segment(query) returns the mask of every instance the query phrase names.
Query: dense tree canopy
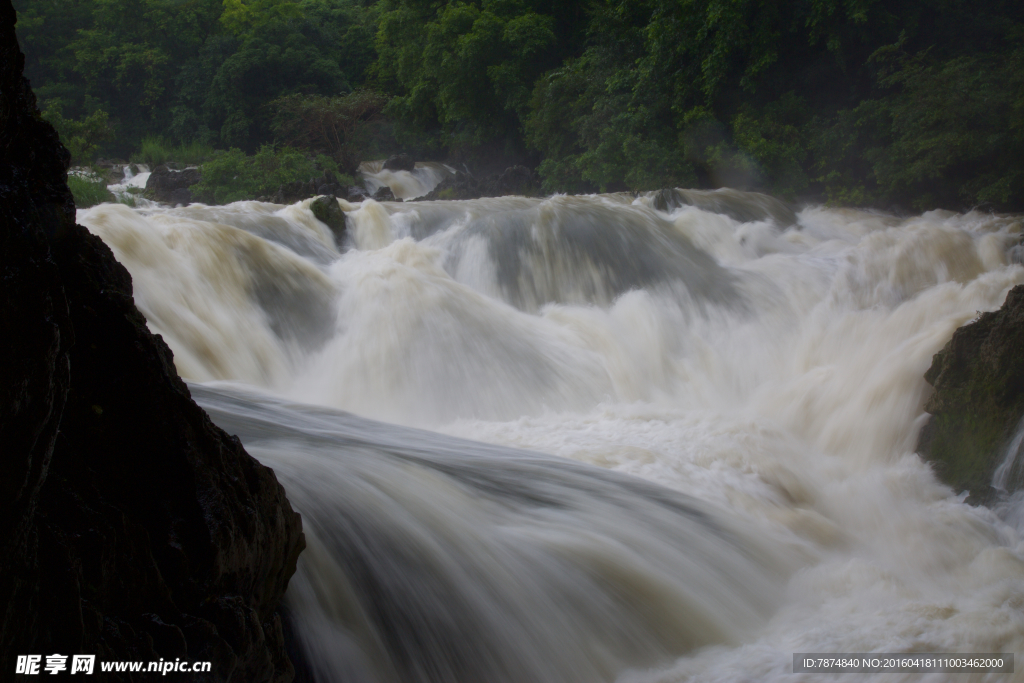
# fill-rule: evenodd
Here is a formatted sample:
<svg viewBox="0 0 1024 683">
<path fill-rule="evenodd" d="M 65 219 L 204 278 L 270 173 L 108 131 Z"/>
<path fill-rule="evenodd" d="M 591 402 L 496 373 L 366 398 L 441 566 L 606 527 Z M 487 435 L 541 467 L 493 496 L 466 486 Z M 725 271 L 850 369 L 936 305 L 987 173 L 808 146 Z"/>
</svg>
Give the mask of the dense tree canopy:
<svg viewBox="0 0 1024 683">
<path fill-rule="evenodd" d="M 254 150 L 272 137 L 266 105 L 278 97 L 295 93 L 331 96 L 346 93 L 363 83 L 367 69 L 375 58 L 376 10 L 345 0 L 20 0 L 18 29 L 28 60 L 25 70 L 44 105 L 56 100 L 67 118 L 87 117 L 102 109 L 118 134 L 109 146 L 111 153 L 126 155 L 147 136 L 164 136 L 181 143 L 199 140 L 224 147 L 235 146 Z"/>
<path fill-rule="evenodd" d="M 551 188 L 567 185 L 648 189 L 671 183 L 764 188 L 783 195 L 823 194 L 839 202 L 871 203 L 1021 206 L 1022 194 L 1020 171 L 1024 142 L 1021 129 L 1024 82 L 1020 3 L 919 0 L 896 2 L 822 0 L 782 3 L 754 0 L 620 1 L 594 11 L 586 51 L 539 80 L 524 128 L 531 144 L 548 152 L 541 169 Z"/>
<path fill-rule="evenodd" d="M 49 117 L 75 140 L 77 157 L 100 152 L 125 156 L 149 137 L 254 152 L 270 142 L 330 155 L 349 170 L 357 157 L 405 148 L 461 154 L 485 150 L 536 162 L 549 191 L 642 190 L 672 185 L 745 187 L 848 204 L 918 207 L 985 205 L 1001 209 L 1024 209 L 1024 4 L 1013 0 L 583 0 L 17 0 L 18 30 L 28 56 L 27 71 Z"/>
</svg>

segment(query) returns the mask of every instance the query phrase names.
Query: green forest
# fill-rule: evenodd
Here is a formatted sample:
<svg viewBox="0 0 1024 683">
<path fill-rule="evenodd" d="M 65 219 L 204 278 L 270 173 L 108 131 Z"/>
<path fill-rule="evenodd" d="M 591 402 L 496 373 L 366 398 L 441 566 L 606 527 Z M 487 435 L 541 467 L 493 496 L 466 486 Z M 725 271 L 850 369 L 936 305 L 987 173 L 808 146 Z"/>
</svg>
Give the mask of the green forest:
<svg viewBox="0 0 1024 683">
<path fill-rule="evenodd" d="M 77 164 L 103 157 L 195 160 L 286 151 L 351 173 L 358 161 L 405 150 L 417 158 L 483 164 L 522 163 L 536 168 L 547 192 L 642 191 L 671 186 L 756 189 L 794 200 L 901 209 L 1024 209 L 1024 4 L 1017 0 L 638 0 L 377 0 L 16 0 L 18 34 L 43 115 L 57 127 Z"/>
</svg>

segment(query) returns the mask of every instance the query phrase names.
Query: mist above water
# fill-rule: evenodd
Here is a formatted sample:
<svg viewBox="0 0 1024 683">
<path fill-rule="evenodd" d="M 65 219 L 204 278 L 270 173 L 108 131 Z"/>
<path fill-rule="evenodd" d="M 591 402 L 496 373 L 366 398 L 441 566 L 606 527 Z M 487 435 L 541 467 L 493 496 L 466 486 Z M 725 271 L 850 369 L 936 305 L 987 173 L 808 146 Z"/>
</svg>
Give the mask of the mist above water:
<svg viewBox="0 0 1024 683">
<path fill-rule="evenodd" d="M 1024 273 L 1013 257 L 1022 226 L 1018 217 L 933 212 L 912 218 L 810 207 L 788 219 L 759 195 L 623 195 L 350 205 L 347 243 L 339 245 L 303 202 L 289 207 L 247 202 L 221 207 L 131 209 L 110 204 L 79 212 L 79 221 L 105 240 L 133 275 L 137 305 L 174 351 L 177 367 L 214 418 L 277 472 L 304 519 L 309 544 L 287 598 L 308 662 L 320 680 L 425 681 L 654 681 L 788 679 L 793 652 L 1024 652 L 1024 546 L 1014 517 L 967 506 L 913 452 L 929 388 L 921 376 L 956 328 L 983 311 L 995 309 Z"/>
</svg>

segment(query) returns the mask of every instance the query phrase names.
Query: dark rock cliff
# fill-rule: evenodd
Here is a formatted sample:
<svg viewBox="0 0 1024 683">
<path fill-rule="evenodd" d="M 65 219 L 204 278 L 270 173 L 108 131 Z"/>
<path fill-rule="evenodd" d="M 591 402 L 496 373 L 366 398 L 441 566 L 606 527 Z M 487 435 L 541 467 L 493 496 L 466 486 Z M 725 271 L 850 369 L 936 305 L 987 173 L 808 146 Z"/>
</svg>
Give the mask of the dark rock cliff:
<svg viewBox="0 0 1024 683">
<path fill-rule="evenodd" d="M 970 491 L 968 502 L 979 504 L 988 503 L 994 494 L 991 485 L 994 472 L 1000 463 L 1024 413 L 1024 286 L 1017 286 L 1010 291 L 1001 309 L 981 315 L 977 320 L 958 329 L 946 347 L 936 355 L 925 378 L 936 389 L 924 409 L 932 415 L 919 436 L 918 452 L 933 463 L 938 476 L 958 492 Z"/>
<path fill-rule="evenodd" d="M 69 160 L 53 129 L 39 118 L 33 94 L 21 74 L 24 60 L 14 36 L 15 13 L 9 0 L 0 0 L 0 271 L 3 281 L 0 297 L 0 603 L 0 680 L 13 678 L 16 654 L 96 654 L 98 660 L 212 660 L 213 672 L 194 680 L 289 681 L 292 675 L 276 610 L 304 543 L 299 520 L 272 471 L 248 456 L 238 441 L 212 424 L 175 373 L 171 354 L 161 338 L 151 334 L 133 302 L 130 276 L 100 240 L 74 222 L 74 207 L 65 176 Z M 93 680 L 120 680 L 117 675 L 98 672 Z"/>
</svg>

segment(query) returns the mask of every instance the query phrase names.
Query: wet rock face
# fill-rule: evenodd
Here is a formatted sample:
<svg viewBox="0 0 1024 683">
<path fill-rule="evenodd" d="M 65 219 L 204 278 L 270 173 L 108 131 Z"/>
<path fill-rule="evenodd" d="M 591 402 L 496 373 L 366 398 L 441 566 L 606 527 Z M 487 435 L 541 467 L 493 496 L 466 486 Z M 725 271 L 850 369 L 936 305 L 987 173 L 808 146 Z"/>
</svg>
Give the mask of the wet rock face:
<svg viewBox="0 0 1024 683">
<path fill-rule="evenodd" d="M 373 199 L 379 202 L 393 202 L 400 201 L 395 196 L 393 192 L 389 186 L 386 185 L 379 188 L 373 195 Z"/>
<path fill-rule="evenodd" d="M 330 229 L 339 250 L 343 249 L 347 225 L 347 218 L 344 212 L 333 195 L 325 195 L 316 198 L 309 206 L 315 217 Z"/>
<path fill-rule="evenodd" d="M 346 188 L 343 194 L 337 195 L 350 202 L 360 202 L 371 196 L 369 194 L 364 187 L 352 185 Z"/>
<path fill-rule="evenodd" d="M 1024 413 L 1024 286 L 1018 286 L 1010 291 L 1002 308 L 997 311 L 983 314 L 975 321 L 958 329 L 946 347 L 936 355 L 925 379 L 936 389 L 924 409 L 932 415 L 919 436 L 918 452 L 933 463 L 938 476 L 957 492 L 970 491 L 968 501 L 977 504 L 989 502 L 995 493 L 991 486 L 994 472 L 999 465 Z"/>
<path fill-rule="evenodd" d="M 411 156 L 405 153 L 401 153 L 399 154 L 393 155 L 386 160 L 383 165 L 383 169 L 394 171 L 404 170 L 405 171 L 412 171 L 415 167 L 415 163 Z"/>
<path fill-rule="evenodd" d="M 67 155 L 53 129 L 39 118 L 14 35 L 15 14 L 9 0 L 0 1 L 0 270 L 3 274 L 0 341 L 5 360 L 0 366 L 0 527 L 0 663 L 12 667 L 18 653 L 96 654 L 99 660 L 211 660 L 214 672 L 201 680 L 289 681 L 292 675 L 276 610 L 303 545 L 300 522 L 273 473 L 246 454 L 238 441 L 212 424 L 174 372 L 171 354 L 161 338 L 151 334 L 133 302 L 130 276 L 100 240 L 74 222 L 74 205 L 66 184 Z"/>
<path fill-rule="evenodd" d="M 50 470 L 50 462 L 70 382 L 69 350 L 74 340 L 59 272 L 49 253 L 48 238 L 56 238 L 73 223 L 74 205 L 66 186 L 61 188 L 70 155 L 58 145 L 55 131 L 35 116 L 35 99 L 21 75 L 24 59 L 17 47 L 14 31 L 15 13 L 8 0 L 0 1 L 0 278 L 0 348 L 5 362 L 0 363 L 0 599 L 5 608 L 0 615 L 0 655 L 6 679 L 17 654 L 27 653 L 44 619 L 37 609 L 40 581 L 36 578 L 39 541 L 37 515 L 40 491 Z M 48 154 L 37 154 L 37 146 L 49 150 Z"/>
<path fill-rule="evenodd" d="M 191 203 L 193 199 L 189 188 L 201 181 L 201 171 L 195 168 L 180 170 L 174 170 L 165 165 L 162 165 L 153 170 L 146 183 L 146 190 L 152 193 L 155 200 L 165 203 L 187 205 Z"/>
</svg>

